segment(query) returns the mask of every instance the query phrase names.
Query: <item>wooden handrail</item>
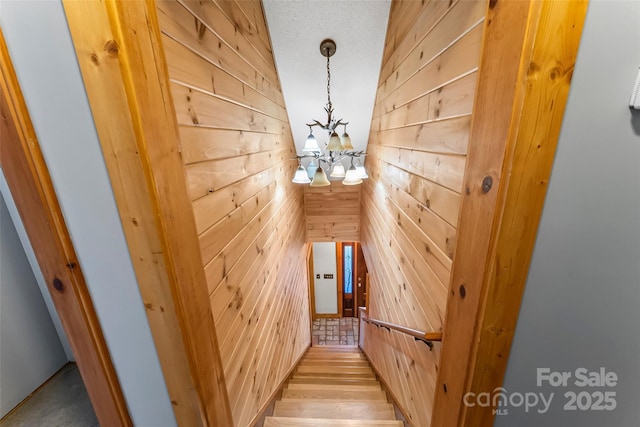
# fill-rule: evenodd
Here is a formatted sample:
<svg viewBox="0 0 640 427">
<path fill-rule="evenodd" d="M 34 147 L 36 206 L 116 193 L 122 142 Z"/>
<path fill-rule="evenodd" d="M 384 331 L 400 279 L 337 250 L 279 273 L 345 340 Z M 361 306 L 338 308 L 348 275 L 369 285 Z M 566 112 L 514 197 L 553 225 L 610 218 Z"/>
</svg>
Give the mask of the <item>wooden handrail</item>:
<svg viewBox="0 0 640 427">
<path fill-rule="evenodd" d="M 414 339 L 422 341 L 429 346 L 431 350 L 433 347 L 433 342 L 440 342 L 442 339 L 442 332 L 425 332 L 415 329 L 399 325 L 376 319 L 370 318 L 365 312 L 364 308 L 360 307 L 360 316 L 361 320 L 374 325 L 385 328 L 389 330 L 394 330 L 408 335 L 414 337 Z"/>
</svg>

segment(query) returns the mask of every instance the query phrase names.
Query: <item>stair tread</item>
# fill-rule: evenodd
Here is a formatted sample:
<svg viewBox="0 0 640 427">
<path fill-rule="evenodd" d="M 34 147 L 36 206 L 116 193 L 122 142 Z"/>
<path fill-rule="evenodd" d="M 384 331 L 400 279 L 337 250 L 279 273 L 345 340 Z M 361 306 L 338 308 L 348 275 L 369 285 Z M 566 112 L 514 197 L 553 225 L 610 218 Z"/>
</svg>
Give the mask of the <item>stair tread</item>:
<svg viewBox="0 0 640 427">
<path fill-rule="evenodd" d="M 284 389 L 297 390 L 327 390 L 350 391 L 369 391 L 382 390 L 379 382 L 375 381 L 370 383 L 364 384 L 336 383 L 338 384 L 312 383 L 293 383 L 289 382 Z"/>
<path fill-rule="evenodd" d="M 364 355 L 357 353 L 331 353 L 327 352 L 325 353 L 308 353 L 304 356 L 303 360 L 310 361 L 319 361 L 323 360 L 330 361 L 368 361 Z"/>
<path fill-rule="evenodd" d="M 275 403 L 273 416 L 286 417 L 318 418 L 339 419 L 382 420 L 395 420 L 393 407 L 391 404 L 378 401 L 350 401 L 326 399 L 295 399 L 283 398 Z"/>
<path fill-rule="evenodd" d="M 380 383 L 374 377 L 370 378 L 354 378 L 332 377 L 316 377 L 304 376 L 306 377 L 290 378 L 288 382 L 290 385 L 295 384 L 314 384 L 337 385 L 369 385 L 380 386 Z"/>
<path fill-rule="evenodd" d="M 402 427 L 403 425 L 401 421 L 393 420 L 364 420 L 342 419 L 299 418 L 298 417 L 267 417 L 264 423 L 264 427 Z"/>
<path fill-rule="evenodd" d="M 307 353 L 305 356 L 306 359 L 322 359 L 331 357 L 334 358 L 338 358 L 348 360 L 368 360 L 362 353 L 335 352 L 329 352 L 325 352 Z"/>
<path fill-rule="evenodd" d="M 301 367 L 305 367 L 334 368 L 365 368 L 370 369 L 370 366 L 368 362 L 351 362 L 329 361 L 316 361 L 312 362 L 308 361 L 303 361 L 297 366 Z"/>
<path fill-rule="evenodd" d="M 376 379 L 374 373 L 353 373 L 349 374 L 338 372 L 329 373 L 315 372 L 297 372 L 293 374 L 293 378 L 332 378 L 355 379 Z"/>
<path fill-rule="evenodd" d="M 337 365 L 337 366 L 327 364 L 325 365 L 299 365 L 295 372 L 300 373 L 330 373 L 334 372 L 337 373 L 352 374 L 373 373 L 373 372 L 370 366 L 358 367 Z"/>
<path fill-rule="evenodd" d="M 317 345 L 310 347 L 309 351 L 352 351 L 361 352 L 361 351 L 358 345 Z"/>
<path fill-rule="evenodd" d="M 386 394 L 381 390 L 351 390 L 329 389 L 283 389 L 282 399 L 320 399 L 337 400 L 362 401 L 371 401 L 375 400 L 383 402 L 386 402 Z"/>
</svg>

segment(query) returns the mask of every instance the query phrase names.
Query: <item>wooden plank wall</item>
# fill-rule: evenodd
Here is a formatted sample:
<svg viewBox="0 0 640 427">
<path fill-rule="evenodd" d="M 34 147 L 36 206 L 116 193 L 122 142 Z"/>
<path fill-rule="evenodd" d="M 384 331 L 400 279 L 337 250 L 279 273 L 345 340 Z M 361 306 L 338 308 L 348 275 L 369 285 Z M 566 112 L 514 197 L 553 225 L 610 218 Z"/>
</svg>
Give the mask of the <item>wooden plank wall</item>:
<svg viewBox="0 0 640 427">
<path fill-rule="evenodd" d="M 467 149 L 485 15 L 487 3 L 483 1 L 448 1 L 433 0 L 422 2 L 406 0 L 392 2 L 382 66 L 373 117 L 366 164 L 371 178 L 365 181 L 362 191 L 362 245 L 371 274 L 369 316 L 426 331 L 441 331 L 446 308 Z M 438 343 L 431 352 L 426 345 L 398 333 L 367 326 L 364 350 L 413 425 L 426 427 L 430 424 L 440 352 Z"/>
<path fill-rule="evenodd" d="M 345 186 L 339 181 L 332 181 L 331 186 L 323 187 L 311 187 L 307 185 L 304 190 L 306 226 L 306 238 L 308 242 L 329 242 L 356 241 L 360 240 L 361 185 L 351 186 Z"/>
<path fill-rule="evenodd" d="M 158 2 L 158 14 L 171 82 L 171 90 L 179 125 L 183 156 L 193 208 L 224 371 L 235 426 L 247 426 L 261 410 L 310 343 L 303 194 L 302 188 L 290 182 L 297 164 L 292 158 L 295 151 L 260 0 L 218 0 L 207 2 L 175 0 Z"/>
</svg>

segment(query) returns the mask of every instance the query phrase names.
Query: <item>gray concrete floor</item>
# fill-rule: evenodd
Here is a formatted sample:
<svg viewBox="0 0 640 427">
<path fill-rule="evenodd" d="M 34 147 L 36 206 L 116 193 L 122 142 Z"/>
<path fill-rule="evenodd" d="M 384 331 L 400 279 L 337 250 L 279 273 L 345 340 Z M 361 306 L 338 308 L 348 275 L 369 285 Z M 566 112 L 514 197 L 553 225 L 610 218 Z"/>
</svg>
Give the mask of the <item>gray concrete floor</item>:
<svg viewBox="0 0 640 427">
<path fill-rule="evenodd" d="M 0 426 L 7 427 L 95 427 L 99 425 L 77 367 L 73 362 L 64 367 L 42 387 L 38 391 L 25 401 L 16 410 L 0 421 Z"/>
</svg>

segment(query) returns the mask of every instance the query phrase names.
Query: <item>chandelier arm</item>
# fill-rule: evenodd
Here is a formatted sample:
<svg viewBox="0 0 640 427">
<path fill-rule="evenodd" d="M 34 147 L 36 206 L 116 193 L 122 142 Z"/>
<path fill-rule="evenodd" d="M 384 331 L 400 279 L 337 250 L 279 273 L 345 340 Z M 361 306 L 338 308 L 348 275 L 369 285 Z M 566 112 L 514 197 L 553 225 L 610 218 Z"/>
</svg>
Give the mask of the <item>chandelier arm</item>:
<svg viewBox="0 0 640 427">
<path fill-rule="evenodd" d="M 311 127 L 318 126 L 324 130 L 329 130 L 326 126 L 326 125 L 321 123 L 317 120 L 314 120 L 314 123 L 309 124 L 306 124 L 306 126 Z"/>
<path fill-rule="evenodd" d="M 333 166 L 333 164 L 330 160 L 327 159 L 323 156 L 317 156 L 316 159 L 317 159 L 320 165 L 320 162 L 322 162 L 326 163 L 329 167 Z"/>
<path fill-rule="evenodd" d="M 335 124 L 334 129 L 341 125 L 348 125 L 348 122 L 343 122 L 342 119 L 339 119 L 339 120 L 335 122 Z"/>
</svg>

